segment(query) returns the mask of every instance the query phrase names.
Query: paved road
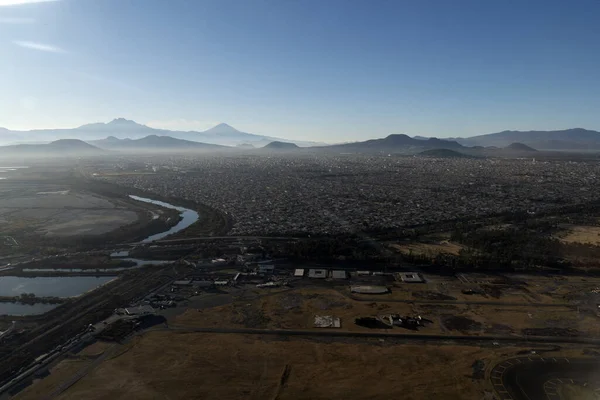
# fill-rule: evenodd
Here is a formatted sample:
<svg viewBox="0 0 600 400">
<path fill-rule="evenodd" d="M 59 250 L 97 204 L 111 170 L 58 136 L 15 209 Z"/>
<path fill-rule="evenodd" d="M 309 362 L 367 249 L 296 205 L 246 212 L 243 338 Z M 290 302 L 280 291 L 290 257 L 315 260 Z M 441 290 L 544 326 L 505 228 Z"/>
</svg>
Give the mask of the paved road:
<svg viewBox="0 0 600 400">
<path fill-rule="evenodd" d="M 515 302 L 487 301 L 477 301 L 455 300 L 432 300 L 410 299 L 388 299 L 384 297 L 374 297 L 368 298 L 358 297 L 351 295 L 346 295 L 353 300 L 363 302 L 380 302 L 420 304 L 441 304 L 464 305 L 480 305 L 503 306 L 528 307 L 566 307 L 575 308 L 577 305 L 566 303 L 535 303 L 525 302 L 521 303 Z M 341 290 L 340 293 L 345 294 Z"/>
<path fill-rule="evenodd" d="M 149 329 L 149 331 L 158 330 L 174 330 L 188 332 L 210 333 L 223 334 L 244 334 L 267 335 L 292 336 L 334 337 L 357 338 L 388 338 L 405 339 L 419 341 L 428 341 L 445 342 L 443 341 L 482 343 L 496 342 L 508 343 L 512 344 L 519 343 L 540 343 L 549 344 L 560 343 L 589 344 L 600 345 L 600 338 L 570 337 L 545 337 L 541 336 L 533 337 L 529 337 L 502 335 L 493 336 L 491 335 L 470 336 L 464 335 L 447 335 L 414 333 L 390 332 L 354 332 L 338 330 L 302 330 L 235 328 L 200 328 L 170 325 L 168 328 L 163 328 Z"/>
<path fill-rule="evenodd" d="M 600 359 L 562 358 L 532 356 L 509 359 L 495 366 L 492 371 L 490 378 L 498 395 L 501 400 L 561 400 L 557 392 L 559 386 L 563 384 L 588 384 L 593 389 L 600 387 Z"/>
</svg>

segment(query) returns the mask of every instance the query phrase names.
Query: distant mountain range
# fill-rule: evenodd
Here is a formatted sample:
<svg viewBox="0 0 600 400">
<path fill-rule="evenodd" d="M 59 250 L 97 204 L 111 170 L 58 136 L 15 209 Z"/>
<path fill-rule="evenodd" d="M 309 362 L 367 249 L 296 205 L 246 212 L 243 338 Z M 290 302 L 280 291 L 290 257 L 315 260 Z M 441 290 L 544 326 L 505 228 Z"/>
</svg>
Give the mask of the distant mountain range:
<svg viewBox="0 0 600 400">
<path fill-rule="evenodd" d="M 437 158 L 473 158 L 474 156 L 449 149 L 432 149 L 426 150 L 421 152 L 416 155 L 422 157 Z"/>
<path fill-rule="evenodd" d="M 509 152 L 524 152 L 536 150 L 581 151 L 600 151 L 600 132 L 579 128 L 551 131 L 507 131 L 464 138 L 437 139 L 420 136 L 410 137 L 404 134 L 393 134 L 383 138 L 358 142 L 329 145 L 313 142 L 284 140 L 279 138 L 243 132 L 223 123 L 205 131 L 176 131 L 157 129 L 122 118 L 117 118 L 108 123 L 93 123 L 70 129 L 53 129 L 22 131 L 16 131 L 0 128 L 0 144 L 9 144 L 17 142 L 31 146 L 54 141 L 58 139 L 73 139 L 87 142 L 101 149 L 125 151 L 190 151 L 223 149 L 225 145 L 231 148 L 246 149 L 265 147 L 272 150 L 307 151 L 307 147 L 315 151 L 348 152 L 388 152 L 414 154 L 431 149 L 447 149 L 470 153 L 484 149 L 489 153 L 501 148 Z M 34 151 L 35 147 L 10 147 L 19 150 Z M 291 144 L 302 147 L 295 148 Z M 518 143 L 514 149 L 513 143 Z"/>
<path fill-rule="evenodd" d="M 21 144 L 4 146 L 0 146 L 0 155 L 7 157 L 18 156 L 55 157 L 60 156 L 81 156 L 100 155 L 106 152 L 97 147 L 77 139 L 61 139 L 45 144 Z"/>
<path fill-rule="evenodd" d="M 174 138 L 169 136 L 164 136 L 150 135 L 145 137 L 137 139 L 121 139 L 111 136 L 104 139 L 92 141 L 88 142 L 96 146 L 105 149 L 129 152 L 156 152 L 175 151 L 179 152 L 186 151 L 211 150 L 220 150 L 231 149 L 231 147 L 213 144 L 204 143 Z"/>
<path fill-rule="evenodd" d="M 539 150 L 600 150 L 600 132 L 578 128 L 571 129 L 550 131 L 507 131 L 465 138 L 452 138 L 457 142 L 465 146 L 487 146 L 504 147 L 509 145 L 515 141 Z"/>
<path fill-rule="evenodd" d="M 538 150 L 526 145 L 522 143 L 515 142 L 505 147 L 505 150 L 520 152 L 537 152 Z"/>
<path fill-rule="evenodd" d="M 334 145 L 319 148 L 322 150 L 331 151 L 354 152 L 402 152 L 421 151 L 425 149 L 460 149 L 465 147 L 455 141 L 436 139 L 438 138 L 418 139 L 412 138 L 403 134 L 393 134 L 381 139 L 374 139 L 361 142 L 357 142 Z"/>
<path fill-rule="evenodd" d="M 70 129 L 48 129 L 24 131 L 15 131 L 0 127 L 0 142 L 7 144 L 22 142 L 48 142 L 59 139 L 74 138 L 86 141 L 100 140 L 111 136 L 120 139 L 137 139 L 149 136 L 166 136 L 190 141 L 231 146 L 242 144 L 251 144 L 256 147 L 261 147 L 273 141 L 291 142 L 304 146 L 318 145 L 323 143 L 296 141 L 238 131 L 229 125 L 223 123 L 205 131 L 174 131 L 162 129 L 157 129 L 122 118 L 117 118 L 108 123 L 93 123 Z"/>
</svg>

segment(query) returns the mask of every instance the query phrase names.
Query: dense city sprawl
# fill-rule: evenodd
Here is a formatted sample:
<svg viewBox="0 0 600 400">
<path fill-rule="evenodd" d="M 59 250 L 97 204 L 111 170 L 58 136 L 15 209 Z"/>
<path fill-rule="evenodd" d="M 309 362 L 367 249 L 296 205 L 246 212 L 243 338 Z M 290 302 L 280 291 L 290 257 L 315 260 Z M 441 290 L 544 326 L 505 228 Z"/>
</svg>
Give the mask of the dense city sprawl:
<svg viewBox="0 0 600 400">
<path fill-rule="evenodd" d="M 234 223 L 229 235 L 292 234 L 331 234 L 409 226 L 466 217 L 475 217 L 510 211 L 525 211 L 531 214 L 570 204 L 581 204 L 600 198 L 600 163 L 588 161 L 541 161 L 533 159 L 430 159 L 412 157 L 341 155 L 335 156 L 314 155 L 296 156 L 274 155 L 270 156 L 204 157 L 180 157 L 144 159 L 135 162 L 122 160 L 95 177 L 127 187 L 133 187 L 166 196 L 190 200 L 216 208 L 233 218 Z"/>
</svg>

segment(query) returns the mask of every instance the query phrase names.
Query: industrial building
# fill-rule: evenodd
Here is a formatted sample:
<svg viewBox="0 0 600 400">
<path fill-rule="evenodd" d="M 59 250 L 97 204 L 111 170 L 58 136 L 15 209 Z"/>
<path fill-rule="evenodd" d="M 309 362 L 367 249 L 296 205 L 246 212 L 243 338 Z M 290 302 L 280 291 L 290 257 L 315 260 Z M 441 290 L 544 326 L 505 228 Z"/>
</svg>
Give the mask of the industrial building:
<svg viewBox="0 0 600 400">
<path fill-rule="evenodd" d="M 179 286 L 190 286 L 192 285 L 192 281 L 190 280 L 177 280 L 172 283 L 172 285 Z"/>
<path fill-rule="evenodd" d="M 213 286 L 215 284 L 211 281 L 207 280 L 200 280 L 198 281 L 193 281 L 193 286 L 197 288 L 209 288 Z"/>
<path fill-rule="evenodd" d="M 137 307 L 124 308 L 126 309 L 124 309 L 126 315 L 133 316 L 140 316 L 154 314 L 155 312 L 154 308 L 152 306 L 148 305 L 141 305 Z"/>
<path fill-rule="evenodd" d="M 309 272 L 308 277 L 311 278 L 318 278 L 322 279 L 327 278 L 327 270 L 325 269 L 310 269 Z"/>
<path fill-rule="evenodd" d="M 334 279 L 347 279 L 347 272 L 343 270 L 333 270 L 331 276 Z"/>
<path fill-rule="evenodd" d="M 275 266 L 272 264 L 263 264 L 258 266 L 258 273 L 261 274 L 273 274 L 275 269 Z"/>
<path fill-rule="evenodd" d="M 402 282 L 411 283 L 421 283 L 425 282 L 423 278 L 419 273 L 415 272 L 410 272 L 406 273 L 400 273 L 398 274 Z"/>
</svg>

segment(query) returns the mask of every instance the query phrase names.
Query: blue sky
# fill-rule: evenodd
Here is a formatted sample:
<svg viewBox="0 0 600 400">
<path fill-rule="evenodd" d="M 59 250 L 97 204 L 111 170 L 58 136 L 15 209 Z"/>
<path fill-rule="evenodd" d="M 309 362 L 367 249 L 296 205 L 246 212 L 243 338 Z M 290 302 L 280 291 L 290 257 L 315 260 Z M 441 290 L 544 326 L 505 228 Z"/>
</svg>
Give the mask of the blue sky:
<svg viewBox="0 0 600 400">
<path fill-rule="evenodd" d="M 167 129 L 202 130 L 222 121 L 244 131 L 282 137 L 333 142 L 378 137 L 393 133 L 443 137 L 475 135 L 509 129 L 556 129 L 578 127 L 600 130 L 600 1 L 596 0 L 415 1 L 289 0 L 60 0 L 56 1 L 0 0 L 0 126 L 15 129 L 71 127 L 121 117 Z"/>
</svg>

